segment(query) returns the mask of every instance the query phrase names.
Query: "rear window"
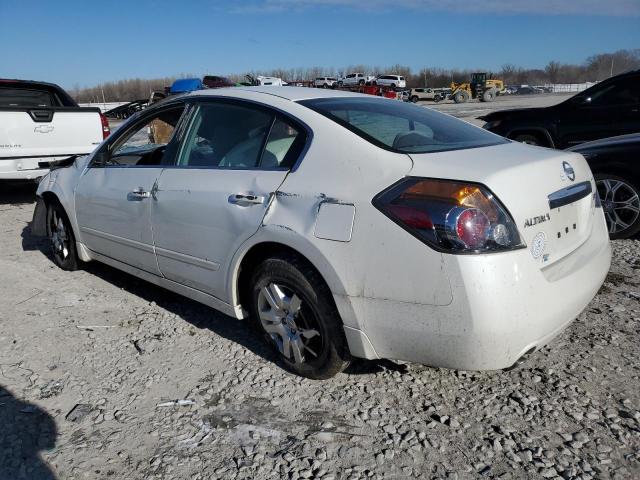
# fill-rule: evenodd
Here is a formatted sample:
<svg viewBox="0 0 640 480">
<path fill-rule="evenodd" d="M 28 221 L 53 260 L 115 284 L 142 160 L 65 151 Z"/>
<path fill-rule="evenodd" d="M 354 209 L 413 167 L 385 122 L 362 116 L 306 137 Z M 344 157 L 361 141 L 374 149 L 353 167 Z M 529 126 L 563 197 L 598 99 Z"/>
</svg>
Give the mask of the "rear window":
<svg viewBox="0 0 640 480">
<path fill-rule="evenodd" d="M 54 94 L 48 91 L 44 91 L 33 89 L 6 87 L 0 87 L 0 106 L 7 107 L 44 107 L 59 106 L 60 103 Z"/>
<path fill-rule="evenodd" d="M 325 116 L 379 147 L 399 153 L 425 153 L 446 151 L 502 144 L 509 141 L 459 120 L 423 107 L 392 100 L 371 98 L 325 98 L 300 101 L 301 104 Z"/>
</svg>

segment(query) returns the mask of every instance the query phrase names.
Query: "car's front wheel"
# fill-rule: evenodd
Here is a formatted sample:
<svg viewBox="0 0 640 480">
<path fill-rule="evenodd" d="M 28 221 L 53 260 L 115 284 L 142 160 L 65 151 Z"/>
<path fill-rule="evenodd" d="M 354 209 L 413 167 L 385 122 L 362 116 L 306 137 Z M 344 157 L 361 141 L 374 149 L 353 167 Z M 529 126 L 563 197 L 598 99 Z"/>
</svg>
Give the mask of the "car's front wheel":
<svg viewBox="0 0 640 480">
<path fill-rule="evenodd" d="M 598 173 L 594 177 L 611 239 L 622 239 L 631 237 L 640 232 L 640 189 L 630 180 L 613 174 L 603 173 Z"/>
<path fill-rule="evenodd" d="M 542 144 L 540 140 L 537 136 L 530 134 L 519 134 L 513 137 L 514 141 L 536 146 L 541 146 Z"/>
<path fill-rule="evenodd" d="M 254 271 L 251 282 L 251 315 L 253 320 L 264 333 L 267 340 L 275 349 L 281 361 L 287 369 L 299 375 L 313 379 L 327 379 L 342 371 L 348 365 L 350 360 L 342 323 L 328 288 L 318 273 L 302 259 L 294 255 L 284 254 L 266 259 Z"/>
<path fill-rule="evenodd" d="M 419 101 L 419 97 L 414 95 L 410 97 L 410 101 L 413 103 L 417 103 Z"/>
<path fill-rule="evenodd" d="M 78 260 L 74 235 L 68 218 L 62 206 L 56 202 L 50 202 L 47 206 L 47 233 L 51 246 L 54 261 L 61 269 L 70 271 L 77 270 L 78 266 Z"/>
</svg>

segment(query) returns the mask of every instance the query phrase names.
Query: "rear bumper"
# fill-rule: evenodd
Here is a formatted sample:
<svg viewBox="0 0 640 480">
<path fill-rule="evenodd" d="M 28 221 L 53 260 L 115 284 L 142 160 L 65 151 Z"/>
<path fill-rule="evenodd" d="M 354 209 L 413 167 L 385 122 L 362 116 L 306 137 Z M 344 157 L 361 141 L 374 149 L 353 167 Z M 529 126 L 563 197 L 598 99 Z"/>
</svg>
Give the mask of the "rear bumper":
<svg viewBox="0 0 640 480">
<path fill-rule="evenodd" d="M 10 159 L 4 159 L 0 158 L 0 180 L 23 180 L 36 179 L 47 174 L 49 170 L 38 167 L 39 162 L 56 160 L 64 157 L 46 158 L 34 157 L 30 158 Z"/>
<path fill-rule="evenodd" d="M 389 358 L 463 370 L 493 370 L 511 367 L 526 353 L 546 345 L 569 325 L 582 312 L 598 291 L 610 267 L 611 254 L 607 230 L 603 218 L 595 218 L 592 234 L 584 244 L 562 260 L 542 271 L 532 259 L 528 249 L 502 254 L 478 256 L 446 256 L 446 268 L 453 292 L 453 302 L 446 306 L 435 306 L 360 297 L 335 297 L 341 313 L 353 313 L 355 322 L 361 326 L 361 335 L 349 334 L 350 347 L 356 356 Z M 360 345 L 365 338 L 371 347 Z"/>
</svg>

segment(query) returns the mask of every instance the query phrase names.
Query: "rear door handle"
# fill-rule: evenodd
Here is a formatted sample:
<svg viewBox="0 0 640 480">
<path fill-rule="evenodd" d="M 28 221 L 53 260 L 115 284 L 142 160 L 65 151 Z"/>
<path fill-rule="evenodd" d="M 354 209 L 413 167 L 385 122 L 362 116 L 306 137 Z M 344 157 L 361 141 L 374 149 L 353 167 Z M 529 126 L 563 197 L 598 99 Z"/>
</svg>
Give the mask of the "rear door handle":
<svg viewBox="0 0 640 480">
<path fill-rule="evenodd" d="M 265 203 L 265 196 L 258 196 L 251 194 L 245 194 L 237 193 L 229 196 L 228 201 L 229 203 L 241 206 L 247 206 L 263 204 Z"/>
<path fill-rule="evenodd" d="M 151 194 L 150 192 L 146 191 L 141 187 L 140 187 L 130 192 L 129 191 L 128 197 L 136 200 L 141 199 L 148 198 L 152 195 Z"/>
</svg>

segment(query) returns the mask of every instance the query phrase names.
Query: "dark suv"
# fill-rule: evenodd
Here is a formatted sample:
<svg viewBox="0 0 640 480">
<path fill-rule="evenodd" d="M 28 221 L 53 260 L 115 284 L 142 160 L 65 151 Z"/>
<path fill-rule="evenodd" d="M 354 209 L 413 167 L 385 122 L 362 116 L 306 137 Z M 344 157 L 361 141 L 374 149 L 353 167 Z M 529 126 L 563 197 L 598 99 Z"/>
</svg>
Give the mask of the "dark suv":
<svg viewBox="0 0 640 480">
<path fill-rule="evenodd" d="M 543 108 L 516 109 L 493 112 L 479 118 L 486 121 L 484 128 L 505 137 L 526 143 L 560 149 L 564 149 L 583 142 L 630 133 L 640 132 L 640 70 L 635 70 L 603 81 L 557 105 Z"/>
</svg>

